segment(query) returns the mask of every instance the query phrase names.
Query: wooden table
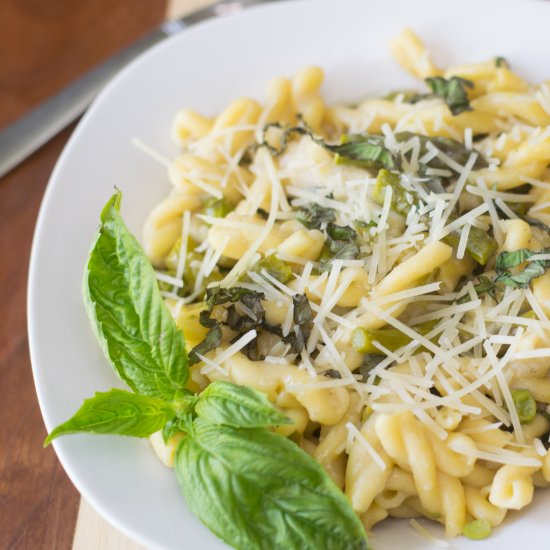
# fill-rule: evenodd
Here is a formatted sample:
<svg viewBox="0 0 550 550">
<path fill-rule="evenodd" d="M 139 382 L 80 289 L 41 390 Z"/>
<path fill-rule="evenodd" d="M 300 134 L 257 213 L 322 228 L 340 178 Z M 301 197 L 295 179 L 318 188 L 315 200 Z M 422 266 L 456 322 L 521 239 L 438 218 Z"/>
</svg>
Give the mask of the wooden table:
<svg viewBox="0 0 550 550">
<path fill-rule="evenodd" d="M 42 443 L 46 433 L 35 394 L 29 357 L 26 322 L 26 285 L 31 242 L 39 206 L 51 171 L 74 126 L 70 126 L 24 163 L 0 180 L 0 510 L 0 548 L 28 550 L 49 549 L 61 550 L 74 547 L 79 550 L 86 548 L 107 550 L 137 547 L 108 526 L 84 503 L 81 508 L 78 531 L 74 533 L 81 498 L 62 469 L 52 448 L 42 449 Z M 0 128 L 15 120 L 35 105 L 110 55 L 160 23 L 168 10 L 173 13 L 193 10 L 206 0 L 178 0 L 176 5 L 165 0 L 94 0 L 90 1 L 60 0 L 0 0 Z"/>
</svg>

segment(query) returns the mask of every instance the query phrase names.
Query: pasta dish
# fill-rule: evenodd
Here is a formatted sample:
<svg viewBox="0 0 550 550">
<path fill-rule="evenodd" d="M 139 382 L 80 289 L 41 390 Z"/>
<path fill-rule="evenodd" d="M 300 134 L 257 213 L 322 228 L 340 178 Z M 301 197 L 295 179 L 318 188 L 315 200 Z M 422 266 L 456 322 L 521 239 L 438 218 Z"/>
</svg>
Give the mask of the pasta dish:
<svg viewBox="0 0 550 550">
<path fill-rule="evenodd" d="M 247 425 L 218 421 L 234 430 L 266 428 L 266 435 L 278 434 L 312 457 L 344 495 L 366 532 L 388 517 L 405 518 L 425 536 L 445 547 L 414 518 L 423 517 L 443 524 L 446 537 L 486 538 L 511 512 L 529 506 L 536 488 L 550 485 L 550 377 L 550 117 L 550 83 L 529 84 L 502 58 L 440 70 L 414 32 L 405 29 L 391 44 L 392 54 L 404 69 L 425 83 L 425 91 L 402 90 L 349 105 L 327 105 L 321 95 L 322 69 L 309 66 L 290 78 L 276 78 L 268 84 L 265 102 L 238 98 L 213 119 L 186 109 L 176 115 L 172 131 L 182 153 L 167 165 L 173 191 L 149 213 L 142 238 L 164 301 L 185 339 L 189 375 L 184 389 L 201 396 L 226 383 L 258 390 L 279 420 Z M 170 409 L 159 426 L 130 435 L 150 436 L 155 452 L 169 466 L 192 457 L 186 434 L 204 428 L 188 415 L 215 420 L 194 403 L 183 415 Z M 217 535 L 236 547 L 265 547 L 250 535 L 231 534 L 208 518 L 208 502 L 190 506 Z M 136 392 L 147 384 L 136 381 L 128 368 L 123 376 Z M 178 473 L 183 490 L 201 476 Z M 275 537 L 269 547 L 301 547 Z M 126 363 L 107 345 L 111 362 Z M 326 538 L 316 542 L 318 548 L 333 548 Z M 152 400 L 167 394 L 147 390 Z M 240 397 L 227 401 L 238 410 Z"/>
</svg>

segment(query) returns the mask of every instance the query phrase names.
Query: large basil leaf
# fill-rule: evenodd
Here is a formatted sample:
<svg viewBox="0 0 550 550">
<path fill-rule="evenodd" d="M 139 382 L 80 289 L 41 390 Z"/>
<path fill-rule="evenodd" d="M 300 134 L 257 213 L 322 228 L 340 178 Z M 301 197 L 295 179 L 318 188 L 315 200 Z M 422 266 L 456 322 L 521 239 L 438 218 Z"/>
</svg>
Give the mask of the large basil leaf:
<svg viewBox="0 0 550 550">
<path fill-rule="evenodd" d="M 293 423 L 292 421 L 273 406 L 264 394 L 251 388 L 224 381 L 217 381 L 209 385 L 201 394 L 194 410 L 198 416 L 214 424 L 221 424 L 238 428 L 253 428 Z"/>
<path fill-rule="evenodd" d="M 264 429 L 239 429 L 211 424 L 199 418 L 195 420 L 193 432 L 183 439 L 176 453 L 175 468 L 183 492 L 192 511 L 219 537 L 236 548 L 250 550 L 260 549 L 271 550 L 364 550 L 369 548 L 363 527 L 344 495 L 334 484 L 316 461 L 291 441 Z"/>
<path fill-rule="evenodd" d="M 188 364 L 183 335 L 177 328 L 160 294 L 152 266 L 135 238 L 129 233 L 119 212 L 122 193 L 116 192 L 102 211 L 100 229 L 90 254 L 84 278 L 84 296 L 91 324 L 106 355 L 122 379 L 138 394 L 174 399 L 184 386 L 188 376 Z"/>
<path fill-rule="evenodd" d="M 113 389 L 103 393 L 97 392 L 93 398 L 86 399 L 81 407 L 71 419 L 55 428 L 48 436 L 44 442 L 45 446 L 59 436 L 73 433 L 88 432 L 102 434 L 115 434 L 139 437 L 146 437 L 161 429 L 164 425 L 174 414 L 174 409 L 171 404 L 157 398 L 139 395 L 119 389 Z"/>
</svg>

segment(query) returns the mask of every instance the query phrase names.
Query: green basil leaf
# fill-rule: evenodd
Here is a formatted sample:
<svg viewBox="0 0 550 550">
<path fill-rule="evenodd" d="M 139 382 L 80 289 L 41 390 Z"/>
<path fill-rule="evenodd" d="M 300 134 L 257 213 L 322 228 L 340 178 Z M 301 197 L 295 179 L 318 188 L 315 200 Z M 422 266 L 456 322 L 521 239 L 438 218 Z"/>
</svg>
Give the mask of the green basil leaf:
<svg viewBox="0 0 550 550">
<path fill-rule="evenodd" d="M 164 442 L 167 444 L 170 438 L 177 434 L 184 432 L 188 432 L 192 430 L 192 424 L 194 416 L 194 405 L 198 399 L 198 395 L 188 395 L 189 399 L 181 407 L 181 401 L 179 407 L 178 415 L 172 418 L 166 423 L 162 429 L 162 434 Z"/>
<path fill-rule="evenodd" d="M 478 276 L 477 279 L 478 283 L 474 285 L 474 289 L 477 295 L 480 296 L 486 293 L 488 293 L 492 298 L 496 300 L 496 289 L 497 291 L 496 283 L 492 280 L 485 276 Z M 470 295 L 467 293 L 460 297 L 457 301 L 458 304 L 466 303 L 471 300 Z"/>
<path fill-rule="evenodd" d="M 504 284 L 513 288 L 527 288 L 532 280 L 545 274 L 550 265 L 550 260 L 543 260 L 527 261 L 533 256 L 539 254 L 546 254 L 550 253 L 550 248 L 545 248 L 537 252 L 527 249 L 521 249 L 509 252 L 502 252 L 497 256 L 495 270 L 496 268 L 496 275 L 494 282 Z M 519 272 L 513 273 L 509 270 L 519 266 L 524 263 L 526 264 Z"/>
<path fill-rule="evenodd" d="M 341 373 L 335 369 L 330 368 L 320 373 L 328 378 L 337 379 L 341 379 L 342 377 Z"/>
<path fill-rule="evenodd" d="M 323 144 L 324 148 L 338 155 L 337 163 L 350 163 L 369 168 L 379 168 L 394 169 L 398 167 L 398 163 L 396 158 L 390 150 L 385 147 L 384 142 L 384 136 L 355 134 L 351 135 L 342 135 L 342 144 L 334 145 Z"/>
<path fill-rule="evenodd" d="M 339 226 L 330 221 L 326 229 L 327 235 L 324 248 L 323 248 L 320 259 L 320 271 L 330 271 L 332 265 L 332 261 L 336 259 L 348 260 L 357 258 L 359 254 L 360 250 L 357 238 L 357 232 L 348 226 Z"/>
<path fill-rule="evenodd" d="M 182 432 L 180 424 L 180 420 L 178 417 L 174 417 L 165 423 L 162 429 L 162 434 L 164 443 L 167 444 L 170 438 L 176 434 Z"/>
<path fill-rule="evenodd" d="M 307 329 L 311 323 L 313 319 L 313 315 L 310 303 L 305 294 L 297 294 L 293 296 L 293 304 L 294 308 L 293 317 L 294 322 L 303 330 Z"/>
<path fill-rule="evenodd" d="M 348 226 L 339 226 L 331 222 L 327 227 L 327 234 L 334 240 L 349 240 L 354 239 L 358 236 L 355 230 Z"/>
<path fill-rule="evenodd" d="M 242 287 L 238 287 L 226 288 L 218 286 L 212 288 L 208 288 L 206 294 L 206 302 L 210 311 L 216 305 L 221 305 L 227 303 L 234 303 L 248 299 L 252 299 L 258 301 L 265 298 L 264 294 Z"/>
<path fill-rule="evenodd" d="M 494 282 L 499 282 L 513 288 L 527 288 L 532 280 L 541 276 L 546 272 L 546 268 L 537 262 L 530 262 L 522 271 L 517 274 L 513 275 L 507 272 L 497 276 Z"/>
<path fill-rule="evenodd" d="M 221 344 L 222 338 L 222 332 L 220 323 L 212 321 L 214 324 L 209 329 L 204 339 L 191 350 L 189 354 L 189 364 L 193 365 L 201 361 L 197 354 L 203 355 L 216 348 Z"/>
<path fill-rule="evenodd" d="M 221 424 L 238 428 L 255 428 L 294 423 L 270 403 L 265 394 L 248 387 L 238 385 L 225 381 L 217 381 L 209 385 L 201 394 L 194 410 L 198 416 L 214 424 Z"/>
<path fill-rule="evenodd" d="M 130 234 L 119 213 L 121 198 L 121 192 L 116 192 L 101 213 L 101 226 L 89 256 L 84 279 L 84 297 L 89 318 L 103 351 L 119 375 L 136 393 L 173 400 L 183 388 L 188 378 L 188 364 L 183 335 L 178 329 L 161 297 L 153 268 L 136 239 Z"/>
<path fill-rule="evenodd" d="M 311 203 L 306 207 L 301 207 L 298 212 L 297 220 L 301 223 L 308 229 L 320 229 L 322 225 L 336 220 L 334 209 L 322 206 L 317 203 Z"/>
<path fill-rule="evenodd" d="M 277 123 L 269 123 L 263 127 L 263 140 L 256 147 L 267 147 L 273 155 L 279 156 L 286 150 L 290 137 L 294 134 L 307 136 L 318 145 L 331 152 L 337 154 L 337 163 L 349 163 L 361 166 L 365 168 L 382 168 L 393 169 L 398 167 L 398 160 L 384 144 L 385 136 L 364 134 L 357 134 L 341 135 L 341 144 L 329 144 L 321 138 L 315 136 L 309 127 L 303 126 L 283 127 Z M 279 148 L 270 145 L 267 139 L 268 130 L 274 127 L 283 130 L 279 138 L 280 144 Z"/>
<path fill-rule="evenodd" d="M 528 260 L 534 253 L 534 252 L 528 249 L 519 249 L 519 250 L 508 252 L 503 252 L 498 255 L 496 261 L 496 269 L 497 273 L 501 273 L 506 270 L 511 268 L 516 267 Z"/>
<path fill-rule="evenodd" d="M 453 76 L 448 80 L 442 77 L 431 77 L 424 80 L 434 95 L 443 99 L 449 108 L 453 116 L 455 116 L 465 111 L 469 111 L 473 110 L 469 102 L 468 96 L 466 91 L 466 87 L 473 88 L 474 86 L 473 82 L 457 76 Z"/>
<path fill-rule="evenodd" d="M 174 414 L 174 407 L 162 399 L 141 395 L 118 389 L 112 389 L 107 392 L 97 392 L 93 398 L 86 399 L 81 407 L 70 420 L 56 427 L 47 437 L 44 443 L 45 447 L 54 439 L 62 435 L 83 432 L 102 434 L 115 434 L 139 437 L 147 437 L 153 433 L 160 430 Z"/>
<path fill-rule="evenodd" d="M 260 549 L 281 550 L 317 550 L 324 547 L 333 550 L 364 550 L 368 548 L 366 536 L 361 522 L 351 508 L 346 498 L 316 461 L 294 443 L 265 429 L 238 429 L 226 426 L 213 425 L 199 418 L 195 420 L 193 433 L 183 439 L 176 452 L 175 468 L 182 490 L 191 509 L 216 535 L 235 548 L 250 550 Z"/>
<path fill-rule="evenodd" d="M 370 371 L 377 367 L 387 356 L 382 354 L 376 353 L 374 354 L 368 353 L 364 355 L 363 360 L 359 368 L 359 372 L 362 377 L 362 382 L 366 382 L 370 375 Z M 379 383 L 379 379 L 376 380 L 375 385 Z"/>
</svg>

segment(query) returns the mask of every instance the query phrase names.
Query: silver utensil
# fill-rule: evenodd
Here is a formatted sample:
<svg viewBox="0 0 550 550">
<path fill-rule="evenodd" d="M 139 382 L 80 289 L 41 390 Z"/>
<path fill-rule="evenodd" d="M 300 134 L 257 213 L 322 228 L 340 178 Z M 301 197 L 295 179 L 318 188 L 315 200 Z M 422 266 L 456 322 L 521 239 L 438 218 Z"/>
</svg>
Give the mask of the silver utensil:
<svg viewBox="0 0 550 550">
<path fill-rule="evenodd" d="M 223 1 L 180 18 L 169 21 L 110 58 L 35 108 L 11 125 L 0 132 L 0 178 L 38 149 L 79 116 L 83 113 L 110 78 L 141 53 L 166 38 L 176 34 L 189 27 L 210 18 L 231 15 L 253 5 L 269 2 L 274 0 L 223 0 Z"/>
</svg>

